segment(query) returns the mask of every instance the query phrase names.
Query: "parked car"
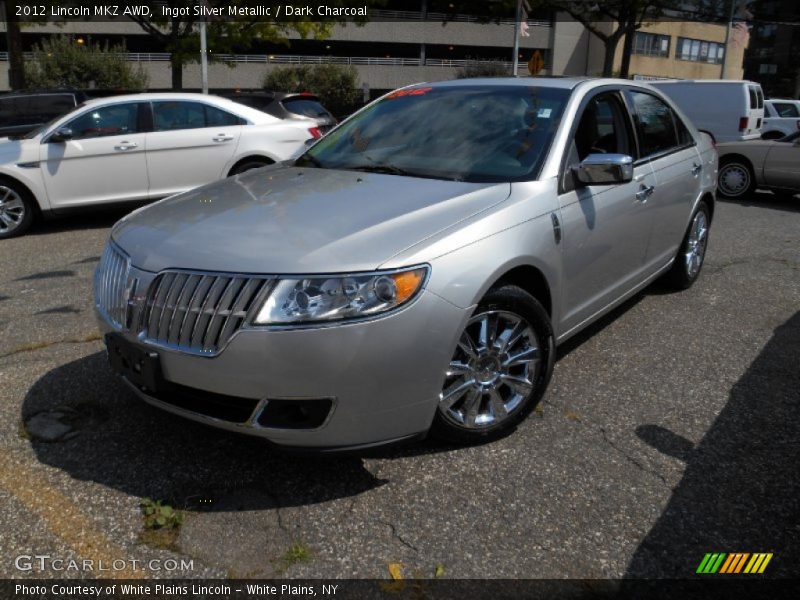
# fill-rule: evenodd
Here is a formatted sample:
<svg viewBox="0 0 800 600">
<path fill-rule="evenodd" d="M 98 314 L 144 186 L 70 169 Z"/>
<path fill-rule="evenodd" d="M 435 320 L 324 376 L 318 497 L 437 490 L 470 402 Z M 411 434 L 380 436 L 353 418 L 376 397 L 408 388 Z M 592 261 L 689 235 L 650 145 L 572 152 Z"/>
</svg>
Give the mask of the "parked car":
<svg viewBox="0 0 800 600">
<path fill-rule="evenodd" d="M 82 90 L 66 90 L 34 90 L 15 92 L 0 95 L 0 137 L 24 135 L 57 117 L 66 114 L 89 98 Z"/>
<path fill-rule="evenodd" d="M 259 91 L 255 92 L 233 92 L 225 96 L 235 101 L 268 113 L 280 119 L 311 119 L 317 122 L 317 137 L 321 137 L 333 128 L 339 122 L 322 104 L 319 98 L 315 95 L 307 92 L 297 93 L 286 93 L 266 91 Z"/>
<path fill-rule="evenodd" d="M 800 130 L 800 101 L 796 100 L 774 99 L 764 101 L 765 117 L 762 126 L 762 139 L 779 139 L 792 134 Z"/>
<path fill-rule="evenodd" d="M 764 94 L 759 84 L 751 81 L 723 80 L 665 80 L 649 82 L 655 87 L 670 97 L 682 110 L 698 129 L 710 132 L 717 142 L 740 141 L 760 138 L 762 123 L 764 116 Z"/>
<path fill-rule="evenodd" d="M 792 196 L 800 191 L 800 132 L 796 131 L 792 135 L 776 140 L 763 140 L 718 144 L 720 165 L 718 179 L 718 190 L 720 195 L 729 198 L 741 198 L 753 192 L 756 188 L 769 189 L 779 194 Z"/>
<path fill-rule="evenodd" d="M 163 200 L 127 216 L 114 226 L 95 275 L 95 303 L 111 366 L 142 399 L 165 410 L 218 427 L 261 436 L 279 445 L 320 449 L 357 448 L 433 435 L 464 444 L 492 439 L 511 431 L 541 400 L 551 375 L 557 346 L 663 275 L 679 289 L 694 284 L 703 264 L 714 207 L 717 156 L 710 138 L 698 132 L 679 110 L 656 89 L 624 80 L 512 79 L 463 80 L 416 85 L 391 92 L 354 115 L 292 162 L 247 173 Z"/>
<path fill-rule="evenodd" d="M 0 239 L 24 233 L 37 215 L 59 214 L 69 209 L 123 202 L 155 200 L 234 174 L 290 158 L 303 150 L 305 142 L 315 137 L 309 122 L 289 122 L 224 98 L 197 94 L 168 94 L 127 95 L 88 101 L 73 111 L 19 139 L 0 142 Z"/>
</svg>

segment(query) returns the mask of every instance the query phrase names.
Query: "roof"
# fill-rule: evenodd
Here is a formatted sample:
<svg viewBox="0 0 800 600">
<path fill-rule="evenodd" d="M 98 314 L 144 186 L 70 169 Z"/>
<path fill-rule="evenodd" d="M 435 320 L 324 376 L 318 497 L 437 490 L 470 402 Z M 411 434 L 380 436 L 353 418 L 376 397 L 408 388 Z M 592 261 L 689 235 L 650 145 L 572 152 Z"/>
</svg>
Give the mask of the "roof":
<svg viewBox="0 0 800 600">
<path fill-rule="evenodd" d="M 202 99 L 210 99 L 217 101 L 228 102 L 228 100 L 219 96 L 198 93 L 180 92 L 164 92 L 154 93 L 145 92 L 139 93 L 110 96 L 90 99 L 85 102 L 87 106 L 101 103 L 121 101 L 164 100 L 177 100 L 196 101 Z"/>
<path fill-rule="evenodd" d="M 585 77 L 491 77 L 487 78 L 470 78 L 428 83 L 424 84 L 436 87 L 456 87 L 465 85 L 492 86 L 547 87 L 565 89 L 572 89 L 582 82 L 593 79 Z"/>
</svg>

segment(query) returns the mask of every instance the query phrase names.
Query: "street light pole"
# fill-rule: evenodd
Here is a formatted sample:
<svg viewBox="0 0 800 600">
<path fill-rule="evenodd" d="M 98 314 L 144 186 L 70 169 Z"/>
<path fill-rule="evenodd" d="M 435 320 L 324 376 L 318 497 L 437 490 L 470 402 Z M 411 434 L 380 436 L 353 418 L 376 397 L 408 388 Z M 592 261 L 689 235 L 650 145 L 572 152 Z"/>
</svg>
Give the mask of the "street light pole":
<svg viewBox="0 0 800 600">
<path fill-rule="evenodd" d="M 200 22 L 200 37 L 201 59 L 201 72 L 202 94 L 208 94 L 208 63 L 207 50 L 206 21 L 204 16 Z"/>
<path fill-rule="evenodd" d="M 514 37 L 513 64 L 513 76 L 518 78 L 519 37 L 520 33 L 520 23 L 522 7 L 522 0 L 518 0 L 517 3 L 515 18 Z"/>
</svg>

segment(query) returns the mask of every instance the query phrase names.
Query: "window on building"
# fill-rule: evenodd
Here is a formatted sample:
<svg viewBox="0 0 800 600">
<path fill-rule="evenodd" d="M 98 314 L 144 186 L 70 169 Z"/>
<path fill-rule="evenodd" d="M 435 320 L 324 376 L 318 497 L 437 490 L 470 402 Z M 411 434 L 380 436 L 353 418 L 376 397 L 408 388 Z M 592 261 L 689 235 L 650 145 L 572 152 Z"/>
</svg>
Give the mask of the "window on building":
<svg viewBox="0 0 800 600">
<path fill-rule="evenodd" d="M 642 32 L 636 32 L 633 47 L 633 54 L 652 56 L 668 57 L 670 46 L 670 36 L 666 35 L 653 34 Z"/>
<path fill-rule="evenodd" d="M 676 58 L 680 60 L 718 64 L 722 64 L 724 57 L 724 44 L 688 38 L 679 37 L 676 52 Z"/>
</svg>

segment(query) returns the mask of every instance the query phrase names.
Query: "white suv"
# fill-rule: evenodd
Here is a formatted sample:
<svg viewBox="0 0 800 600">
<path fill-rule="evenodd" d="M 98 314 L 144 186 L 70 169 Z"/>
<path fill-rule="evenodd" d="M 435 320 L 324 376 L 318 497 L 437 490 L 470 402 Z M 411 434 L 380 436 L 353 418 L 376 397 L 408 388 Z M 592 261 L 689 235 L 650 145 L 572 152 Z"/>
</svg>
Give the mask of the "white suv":
<svg viewBox="0 0 800 600">
<path fill-rule="evenodd" d="M 788 99 L 769 99 L 764 102 L 765 116 L 762 127 L 762 139 L 779 139 L 796 132 L 800 129 L 800 101 Z"/>
<path fill-rule="evenodd" d="M 10 138 L 0 141 L 0 239 L 24 233 L 37 215 L 58 214 L 72 208 L 122 202 L 155 200 L 258 167 L 290 158 L 302 151 L 306 141 L 319 136 L 314 120 L 286 121 L 227 99 L 199 94 L 166 93 L 129 95 L 88 101 L 69 113 L 18 139 Z"/>
</svg>

